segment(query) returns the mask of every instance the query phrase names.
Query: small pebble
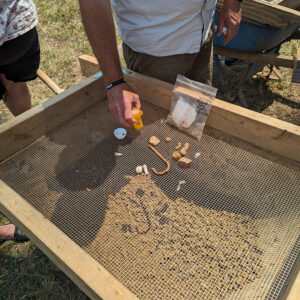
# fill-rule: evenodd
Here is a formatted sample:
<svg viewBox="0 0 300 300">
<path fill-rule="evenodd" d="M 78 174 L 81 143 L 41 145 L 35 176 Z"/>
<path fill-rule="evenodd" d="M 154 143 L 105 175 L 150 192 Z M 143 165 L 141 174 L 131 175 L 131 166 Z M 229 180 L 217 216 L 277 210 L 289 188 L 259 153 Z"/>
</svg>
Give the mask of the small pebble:
<svg viewBox="0 0 300 300">
<path fill-rule="evenodd" d="M 86 188 L 86 191 L 89 192 L 92 190 L 90 188 Z"/>
<path fill-rule="evenodd" d="M 181 148 L 181 143 L 179 142 L 176 147 L 175 149 L 177 150 Z"/>
<path fill-rule="evenodd" d="M 176 161 L 177 161 L 181 158 L 181 154 L 177 151 L 176 151 L 172 154 L 172 158 Z"/>
<path fill-rule="evenodd" d="M 137 174 L 141 174 L 143 171 L 143 167 L 141 166 L 137 166 L 136 168 L 136 172 Z"/>
<path fill-rule="evenodd" d="M 156 136 L 152 136 L 149 141 L 149 143 L 153 146 L 157 146 L 160 142 L 160 141 Z"/>
<path fill-rule="evenodd" d="M 178 164 L 180 167 L 184 168 L 188 168 L 190 165 L 192 161 L 192 160 L 189 159 L 185 157 L 183 157 L 179 159 Z"/>
</svg>

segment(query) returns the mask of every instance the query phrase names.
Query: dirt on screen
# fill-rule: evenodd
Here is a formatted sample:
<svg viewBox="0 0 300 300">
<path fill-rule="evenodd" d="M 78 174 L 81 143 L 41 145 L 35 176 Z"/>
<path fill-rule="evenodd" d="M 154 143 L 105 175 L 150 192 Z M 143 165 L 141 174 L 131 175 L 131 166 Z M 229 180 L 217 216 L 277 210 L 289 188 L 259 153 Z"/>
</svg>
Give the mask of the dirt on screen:
<svg viewBox="0 0 300 300">
<path fill-rule="evenodd" d="M 94 255 L 96 259 L 101 261 L 109 271 L 138 296 L 151 299 L 177 299 L 181 298 L 216 299 L 224 299 L 224 295 L 228 295 L 239 290 L 259 277 L 262 270 L 262 251 L 257 242 L 258 234 L 251 217 L 205 208 L 181 198 L 172 201 L 155 183 L 149 175 L 139 175 L 128 178 L 130 182 L 115 195 L 110 196 L 104 222 L 95 239 L 86 250 Z"/>
</svg>

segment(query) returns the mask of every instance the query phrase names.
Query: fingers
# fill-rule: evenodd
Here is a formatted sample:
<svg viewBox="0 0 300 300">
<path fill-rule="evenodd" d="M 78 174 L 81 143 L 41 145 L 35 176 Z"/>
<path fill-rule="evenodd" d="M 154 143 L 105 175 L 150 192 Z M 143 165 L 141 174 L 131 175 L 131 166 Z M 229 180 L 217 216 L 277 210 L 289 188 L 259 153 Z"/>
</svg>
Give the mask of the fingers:
<svg viewBox="0 0 300 300">
<path fill-rule="evenodd" d="M 227 32 L 224 39 L 223 45 L 226 45 L 229 41 L 233 39 L 237 31 L 233 28 L 231 26 L 227 28 Z"/>
<path fill-rule="evenodd" d="M 221 36 L 222 35 L 225 22 L 226 16 L 225 11 L 222 9 L 221 8 L 219 19 L 217 31 L 217 36 Z"/>
<path fill-rule="evenodd" d="M 232 23 L 228 26 L 227 31 L 227 35 L 226 33 L 225 38 L 223 44 L 225 45 L 233 39 L 237 33 L 239 28 L 239 23 L 235 22 L 235 24 L 232 24 Z"/>
<path fill-rule="evenodd" d="M 112 97 L 109 93 L 108 98 L 109 110 L 110 110 L 115 120 L 116 120 L 122 125 L 128 127 L 131 125 L 127 124 L 124 118 L 123 112 L 120 106 L 116 102 L 116 98 Z"/>
<path fill-rule="evenodd" d="M 116 102 L 112 105 L 112 109 L 111 110 L 115 119 L 122 125 L 126 127 L 130 127 L 135 123 L 132 123 L 131 119 L 131 115 L 129 117 L 128 112 L 125 118 L 125 115 L 124 106 L 119 103 L 120 102 Z M 130 109 L 130 114 L 131 114 L 131 110 Z"/>
<path fill-rule="evenodd" d="M 131 104 L 130 107 L 125 108 L 124 112 L 124 116 L 125 122 L 129 124 L 129 126 L 131 126 L 136 123 L 136 120 L 132 117 L 131 108 Z"/>
<path fill-rule="evenodd" d="M 131 113 L 131 109 L 124 110 L 123 108 L 119 107 L 118 108 L 118 117 L 116 118 L 123 126 L 127 127 L 131 127 L 136 121 L 132 118 Z"/>
<path fill-rule="evenodd" d="M 141 106 L 141 105 L 139 97 L 136 93 L 133 99 L 133 103 L 132 101 L 133 106 L 139 108 L 140 110 Z"/>
<path fill-rule="evenodd" d="M 129 127 L 133 126 L 137 122 L 132 116 L 131 109 L 133 105 L 139 108 L 141 107 L 138 95 L 131 91 L 129 87 L 128 88 L 124 85 L 125 86 L 117 86 L 113 89 L 108 92 L 108 98 L 109 108 L 114 117 L 118 122 L 124 126 Z"/>
<path fill-rule="evenodd" d="M 225 45 L 234 38 L 238 31 L 239 25 L 242 17 L 240 3 L 237 1 L 235 1 L 231 3 L 228 2 L 225 6 L 225 2 L 220 12 L 218 28 L 217 32 L 217 36 L 218 36 L 222 35 L 224 27 L 225 25 L 227 28 L 227 32 L 226 32 L 223 44 Z"/>
</svg>

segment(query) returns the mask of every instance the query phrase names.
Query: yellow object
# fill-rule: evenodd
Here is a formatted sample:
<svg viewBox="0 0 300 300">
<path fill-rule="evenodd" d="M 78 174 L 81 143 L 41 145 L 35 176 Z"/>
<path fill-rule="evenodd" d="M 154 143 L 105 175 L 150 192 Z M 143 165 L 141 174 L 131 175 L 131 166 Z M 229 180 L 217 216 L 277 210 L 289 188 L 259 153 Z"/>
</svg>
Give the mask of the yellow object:
<svg viewBox="0 0 300 300">
<path fill-rule="evenodd" d="M 142 119 L 143 111 L 136 107 L 133 107 L 131 111 L 132 112 L 132 116 L 136 121 L 137 122 L 133 125 L 136 130 L 139 130 L 143 128 L 143 124 Z"/>
</svg>

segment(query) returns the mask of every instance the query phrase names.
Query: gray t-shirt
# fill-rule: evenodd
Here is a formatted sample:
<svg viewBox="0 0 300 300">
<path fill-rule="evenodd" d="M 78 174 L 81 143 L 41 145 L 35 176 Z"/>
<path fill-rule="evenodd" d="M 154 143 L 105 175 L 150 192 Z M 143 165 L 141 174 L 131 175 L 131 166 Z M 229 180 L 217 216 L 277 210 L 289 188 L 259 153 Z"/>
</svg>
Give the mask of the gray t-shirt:
<svg viewBox="0 0 300 300">
<path fill-rule="evenodd" d="M 0 45 L 7 41 L 11 40 L 19 36 L 24 34 L 35 27 L 38 23 L 38 19 L 35 4 L 34 6 L 33 0 L 0 0 Z"/>
<path fill-rule="evenodd" d="M 214 15 L 217 0 L 121 0 L 110 0 L 113 7 L 120 35 L 124 42 L 134 50 L 138 52 L 156 56 L 167 56 L 176 54 L 193 53 L 199 52 L 201 46 L 206 40 Z"/>
</svg>

